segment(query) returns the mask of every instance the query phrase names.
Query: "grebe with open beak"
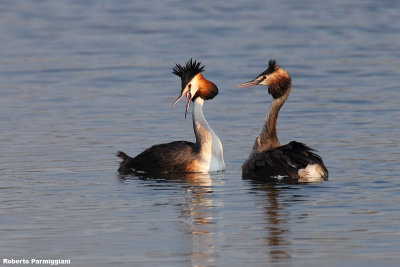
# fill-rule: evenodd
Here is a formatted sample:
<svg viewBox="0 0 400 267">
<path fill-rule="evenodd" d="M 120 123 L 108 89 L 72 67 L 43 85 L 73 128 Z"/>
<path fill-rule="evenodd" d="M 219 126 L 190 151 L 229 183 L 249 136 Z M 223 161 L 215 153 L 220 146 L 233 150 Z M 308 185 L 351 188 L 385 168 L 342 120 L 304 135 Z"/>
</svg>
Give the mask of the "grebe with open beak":
<svg viewBox="0 0 400 267">
<path fill-rule="evenodd" d="M 218 93 L 218 87 L 202 75 L 204 68 L 200 62 L 190 59 L 184 67 L 177 63 L 173 69 L 173 73 L 181 78 L 182 89 L 180 95 L 172 105 L 173 108 L 180 100 L 186 96 L 186 104 L 185 119 L 190 107 L 190 103 L 193 102 L 193 126 L 196 139 L 196 143 L 184 141 L 177 141 L 169 143 L 156 145 L 152 146 L 133 158 L 120 151 L 116 155 L 122 160 L 118 171 L 123 173 L 136 172 L 141 172 L 158 174 L 167 173 L 206 172 L 211 172 L 220 171 L 225 169 L 225 164 L 223 158 L 223 150 L 221 142 L 217 135 L 209 125 L 203 114 L 203 107 L 205 100 L 213 99 Z"/>
<path fill-rule="evenodd" d="M 268 68 L 253 80 L 239 85 L 238 87 L 248 87 L 258 85 L 268 86 L 268 92 L 272 95 L 273 100 L 263 128 L 260 134 L 256 139 L 251 153 L 242 166 L 242 172 L 243 178 L 271 181 L 288 181 L 308 182 L 321 181 L 328 178 L 328 171 L 319 155 L 315 154 L 314 150 L 302 143 L 293 141 L 285 145 L 281 145 L 277 136 L 277 120 L 279 112 L 289 95 L 291 90 L 291 78 L 288 72 L 276 64 L 276 60 L 270 60 Z"/>
</svg>

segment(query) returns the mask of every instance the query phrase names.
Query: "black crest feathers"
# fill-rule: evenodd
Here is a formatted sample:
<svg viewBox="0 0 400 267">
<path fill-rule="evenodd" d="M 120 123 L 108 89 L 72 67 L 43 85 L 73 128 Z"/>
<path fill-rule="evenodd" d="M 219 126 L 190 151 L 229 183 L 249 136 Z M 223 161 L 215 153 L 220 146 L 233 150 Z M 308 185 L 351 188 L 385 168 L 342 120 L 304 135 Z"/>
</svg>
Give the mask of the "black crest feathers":
<svg viewBox="0 0 400 267">
<path fill-rule="evenodd" d="M 182 91 L 188 83 L 192 80 L 195 75 L 204 71 L 204 66 L 205 65 L 201 66 L 201 63 L 191 58 L 189 61 L 187 61 L 185 66 L 184 67 L 179 64 L 176 64 L 176 65 L 173 69 L 172 73 L 180 77 L 181 78 L 182 86 Z"/>
<path fill-rule="evenodd" d="M 277 61 L 273 59 L 270 59 L 269 62 L 268 67 L 264 72 L 259 75 L 259 76 L 264 75 L 268 75 L 279 69 L 279 65 L 275 62 Z"/>
</svg>

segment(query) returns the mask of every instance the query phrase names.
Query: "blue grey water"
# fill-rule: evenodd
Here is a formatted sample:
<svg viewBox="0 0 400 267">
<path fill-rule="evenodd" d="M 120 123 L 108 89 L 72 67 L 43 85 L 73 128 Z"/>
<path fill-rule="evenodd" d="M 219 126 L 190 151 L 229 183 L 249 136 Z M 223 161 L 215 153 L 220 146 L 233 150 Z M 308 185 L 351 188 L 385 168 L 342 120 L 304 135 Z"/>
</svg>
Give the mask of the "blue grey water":
<svg viewBox="0 0 400 267">
<path fill-rule="evenodd" d="M 72 265 L 85 266 L 359 266 L 395 266 L 400 264 L 400 94 L 400 2 L 367 0 L 311 1 L 127 1 L 16 1 L 0 1 L 0 254 L 2 258 L 71 259 Z M 174 179 L 145 179 L 138 176 L 118 176 L 116 151 L 121 150 L 134 155 L 154 144 L 180 140 L 194 141 L 191 119 L 184 119 L 184 103 L 170 108 L 180 90 L 180 80 L 170 72 L 175 63 L 183 63 L 192 57 L 206 64 L 205 77 L 217 84 L 221 93 L 204 107 L 205 117 L 223 142 L 226 172 L 208 175 L 178 176 Z M 329 181 L 313 184 L 287 185 L 269 185 L 241 179 L 241 166 L 262 126 L 271 99 L 265 87 L 237 88 L 236 84 L 250 80 L 264 70 L 269 58 L 274 58 L 291 73 L 293 81 L 292 94 L 280 112 L 278 132 L 282 144 L 296 139 L 318 150 L 330 172 Z"/>
</svg>

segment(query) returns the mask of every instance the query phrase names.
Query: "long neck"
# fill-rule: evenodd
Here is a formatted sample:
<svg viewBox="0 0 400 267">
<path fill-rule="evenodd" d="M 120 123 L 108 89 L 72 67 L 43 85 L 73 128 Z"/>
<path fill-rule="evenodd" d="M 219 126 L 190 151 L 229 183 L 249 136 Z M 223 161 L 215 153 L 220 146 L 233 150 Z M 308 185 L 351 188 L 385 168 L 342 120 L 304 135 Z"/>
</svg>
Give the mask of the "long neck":
<svg viewBox="0 0 400 267">
<path fill-rule="evenodd" d="M 290 82 L 285 94 L 278 98 L 274 99 L 271 105 L 270 110 L 266 117 L 265 123 L 262 130 L 260 134 L 257 138 L 254 145 L 253 150 L 259 152 L 270 149 L 275 148 L 281 146 L 277 134 L 277 121 L 279 112 L 281 108 L 287 99 L 290 93 L 291 89 Z"/>
<path fill-rule="evenodd" d="M 193 115 L 192 113 L 193 122 L 193 126 L 196 138 L 196 145 L 200 150 L 205 149 L 206 149 L 206 145 L 210 143 L 211 142 L 213 137 L 214 137 L 218 138 L 212 129 L 207 122 L 203 114 L 203 109 L 204 101 L 201 97 L 197 97 L 194 102 Z"/>
<path fill-rule="evenodd" d="M 216 159 L 219 165 L 216 167 L 212 166 L 209 168 L 217 168 L 221 169 L 221 166 L 224 166 L 223 157 L 223 152 L 222 145 L 220 140 L 213 130 L 209 125 L 204 117 L 202 108 L 203 108 L 204 101 L 201 97 L 197 97 L 194 102 L 193 113 L 193 126 L 196 138 L 196 146 L 198 150 L 199 156 L 203 159 L 210 162 L 215 159 Z"/>
</svg>

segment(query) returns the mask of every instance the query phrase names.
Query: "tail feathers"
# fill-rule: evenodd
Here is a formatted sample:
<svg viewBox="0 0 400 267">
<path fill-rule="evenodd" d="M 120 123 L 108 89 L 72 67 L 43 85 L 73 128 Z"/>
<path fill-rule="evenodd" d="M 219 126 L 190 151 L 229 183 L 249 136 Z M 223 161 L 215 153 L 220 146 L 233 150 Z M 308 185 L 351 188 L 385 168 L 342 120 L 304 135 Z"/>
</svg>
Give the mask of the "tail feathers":
<svg viewBox="0 0 400 267">
<path fill-rule="evenodd" d="M 127 160 L 129 157 L 127 154 L 121 151 L 118 151 L 117 155 L 116 153 L 117 157 L 118 157 L 123 161 Z"/>
<path fill-rule="evenodd" d="M 132 172 L 132 168 L 130 167 L 129 166 L 129 160 L 132 158 L 125 153 L 121 151 L 118 151 L 117 156 L 118 157 L 121 159 L 120 166 L 118 170 L 120 172 L 124 173 L 128 173 Z"/>
</svg>

